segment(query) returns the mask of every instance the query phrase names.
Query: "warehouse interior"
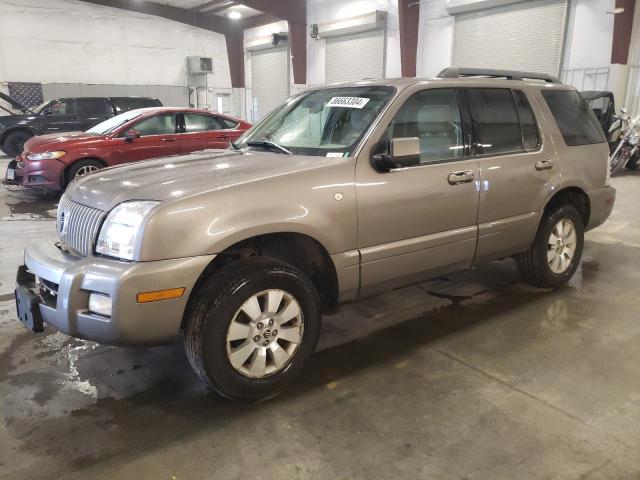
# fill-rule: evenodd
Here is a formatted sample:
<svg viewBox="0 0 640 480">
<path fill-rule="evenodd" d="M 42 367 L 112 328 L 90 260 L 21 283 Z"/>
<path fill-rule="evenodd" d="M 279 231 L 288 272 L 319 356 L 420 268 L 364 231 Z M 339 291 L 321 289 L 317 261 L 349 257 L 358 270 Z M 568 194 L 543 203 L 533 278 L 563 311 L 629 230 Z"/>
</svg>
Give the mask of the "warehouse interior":
<svg viewBox="0 0 640 480">
<path fill-rule="evenodd" d="M 634 158 L 640 142 L 640 7 L 635 0 L 0 0 L 0 145 L 0 207 L 0 479 L 390 479 L 640 479 L 640 330 L 637 304 L 640 269 L 640 223 L 636 201 L 640 177 Z M 161 346 L 108 344 L 46 324 L 42 333 L 20 317 L 18 288 L 27 245 L 37 242 L 60 243 L 66 187 L 87 201 L 82 208 L 149 200 L 156 209 L 162 198 L 142 198 L 135 189 L 139 184 L 178 199 L 204 194 L 187 182 L 185 162 L 210 162 L 196 184 L 203 189 L 211 169 L 223 179 L 233 176 L 230 157 L 260 128 L 273 129 L 273 116 L 310 92 L 334 87 L 400 89 L 407 78 L 428 86 L 438 75 L 448 88 L 449 76 L 490 69 L 481 78 L 489 81 L 497 74 L 520 85 L 517 72 L 538 72 L 531 84 L 582 92 L 608 140 L 605 187 L 617 190 L 602 225 L 585 233 L 581 262 L 567 283 L 552 289 L 525 284 L 510 252 L 487 263 L 440 271 L 425 280 L 370 289 L 377 294 L 363 296 L 366 254 L 377 260 L 380 247 L 328 250 L 329 261 L 341 262 L 354 284 L 341 305 L 323 309 L 318 343 L 301 373 L 283 390 L 255 401 L 239 401 L 205 381 L 182 345 L 190 331 L 183 319 L 175 341 Z M 203 116 L 215 124 L 189 149 L 178 134 L 147 154 L 91 164 L 61 174 L 58 184 L 18 170 L 38 141 L 66 141 L 123 115 L 149 115 L 154 108 L 176 118 L 175 133 L 189 134 L 189 115 Z M 332 206 L 320 223 L 323 235 L 343 238 L 344 224 L 353 229 L 354 243 L 370 231 L 387 233 L 397 227 L 393 201 L 415 202 L 417 211 L 429 211 L 414 181 L 383 200 L 374 198 L 393 175 L 357 177 L 360 166 L 339 164 L 358 156 L 342 150 L 313 157 L 356 175 L 352 182 L 328 173 L 309 188 L 309 197 L 330 191 Z M 242 153 L 255 173 L 231 187 L 216 179 L 217 197 L 183 205 L 172 213 L 201 209 L 242 211 L 253 202 L 255 225 L 269 217 L 258 208 L 274 199 L 291 204 L 281 224 L 315 218 L 301 180 L 307 153 L 285 146 L 293 166 L 283 166 L 282 150 L 271 166 L 254 152 Z M 85 124 L 38 126 L 38 115 L 71 98 L 78 117 L 82 99 L 107 99 L 109 114 Z M 514 199 L 530 185 L 501 163 L 492 179 L 474 183 L 478 197 L 504 180 Z M 545 133 L 553 109 L 531 100 L 540 126 L 539 160 L 563 136 Z M 183 252 L 190 224 L 175 217 L 176 232 L 153 239 L 154 248 Z M 204 229 L 209 242 L 243 227 L 242 221 L 229 227 L 221 214 Z M 344 219 L 334 205 L 375 203 L 376 209 Z M 285 189 L 250 191 L 250 181 L 271 181 L 289 174 Z M 254 255 L 291 248 L 274 235 L 275 246 L 240 244 Z M 592 175 L 592 168 L 577 153 L 571 160 L 580 178 Z M 119 133 L 123 145 L 145 140 L 143 128 Z M 126 280 L 130 265 L 151 259 L 132 257 L 117 260 Z M 65 146 L 42 148 L 50 162 L 67 151 Z M 117 100 L 131 97 L 156 102 L 122 107 Z M 449 202 L 437 192 L 428 197 L 436 208 L 446 208 Z M 134 167 L 145 164 L 156 165 L 142 181 Z M 611 167 L 620 151 L 631 152 L 622 167 Z M 86 257 L 103 259 L 94 240 Z M 29 131 L 8 147 L 8 133 Z M 628 129 L 614 135 L 616 118 Z M 178 253 L 162 260 L 197 257 Z M 203 288 L 200 277 L 186 289 Z M 160 307 L 146 317 L 152 326 Z M 174 286 L 157 281 L 159 292 Z M 453 148 L 469 147 L 466 138 Z"/>
</svg>

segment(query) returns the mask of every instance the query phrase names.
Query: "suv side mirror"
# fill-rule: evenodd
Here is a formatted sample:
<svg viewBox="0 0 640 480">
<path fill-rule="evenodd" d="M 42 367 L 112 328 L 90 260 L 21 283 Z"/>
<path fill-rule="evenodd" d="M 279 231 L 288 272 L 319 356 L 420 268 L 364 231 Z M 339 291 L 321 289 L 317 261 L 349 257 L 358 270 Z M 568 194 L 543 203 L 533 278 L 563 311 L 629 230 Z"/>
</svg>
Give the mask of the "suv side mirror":
<svg viewBox="0 0 640 480">
<path fill-rule="evenodd" d="M 405 137 L 403 138 L 394 138 L 389 141 L 389 153 L 382 153 L 373 155 L 372 160 L 372 164 L 375 169 L 381 172 L 387 172 L 392 169 L 419 165 L 421 153 L 420 145 L 420 141 L 418 137 Z"/>
<path fill-rule="evenodd" d="M 133 141 L 133 140 L 141 137 L 141 135 L 139 131 L 132 129 L 133 130 L 129 130 L 124 134 L 125 141 Z"/>
</svg>

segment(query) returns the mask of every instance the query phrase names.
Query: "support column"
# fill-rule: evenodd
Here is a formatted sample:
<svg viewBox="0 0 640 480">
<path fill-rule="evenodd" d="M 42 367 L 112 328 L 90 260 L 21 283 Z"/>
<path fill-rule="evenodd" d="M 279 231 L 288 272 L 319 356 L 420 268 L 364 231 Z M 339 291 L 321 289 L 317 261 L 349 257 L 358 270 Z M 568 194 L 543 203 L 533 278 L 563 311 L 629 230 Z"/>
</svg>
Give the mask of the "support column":
<svg viewBox="0 0 640 480">
<path fill-rule="evenodd" d="M 624 12 L 620 14 L 615 15 L 611 59 L 611 64 L 627 64 L 634 16 L 635 0 L 616 0 L 615 5 L 616 8 L 624 8 Z"/>
<path fill-rule="evenodd" d="M 413 0 L 398 0 L 400 44 L 401 52 L 401 71 L 403 77 L 416 77 L 416 66 L 419 24 L 420 2 Z"/>
<path fill-rule="evenodd" d="M 229 66 L 232 88 L 245 88 L 244 50 L 243 39 L 244 37 L 243 30 L 234 30 L 225 33 L 225 37 Z"/>
<path fill-rule="evenodd" d="M 306 68 L 307 52 L 306 48 L 307 34 L 307 27 L 306 23 L 299 23 L 291 21 L 288 21 L 288 28 L 289 32 L 292 61 L 294 84 L 301 85 L 306 84 Z"/>
</svg>

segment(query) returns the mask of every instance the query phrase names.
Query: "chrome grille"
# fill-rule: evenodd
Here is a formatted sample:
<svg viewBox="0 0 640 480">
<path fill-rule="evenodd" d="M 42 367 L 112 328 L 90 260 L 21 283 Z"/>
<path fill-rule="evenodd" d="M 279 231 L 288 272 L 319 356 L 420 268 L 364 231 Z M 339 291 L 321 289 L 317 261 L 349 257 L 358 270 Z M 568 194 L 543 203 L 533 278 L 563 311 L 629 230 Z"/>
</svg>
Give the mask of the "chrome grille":
<svg viewBox="0 0 640 480">
<path fill-rule="evenodd" d="M 64 194 L 59 202 L 57 216 L 56 226 L 59 237 L 63 244 L 68 247 L 85 256 L 93 254 L 94 247 L 100 227 L 107 212 L 105 212 L 70 201 Z"/>
</svg>

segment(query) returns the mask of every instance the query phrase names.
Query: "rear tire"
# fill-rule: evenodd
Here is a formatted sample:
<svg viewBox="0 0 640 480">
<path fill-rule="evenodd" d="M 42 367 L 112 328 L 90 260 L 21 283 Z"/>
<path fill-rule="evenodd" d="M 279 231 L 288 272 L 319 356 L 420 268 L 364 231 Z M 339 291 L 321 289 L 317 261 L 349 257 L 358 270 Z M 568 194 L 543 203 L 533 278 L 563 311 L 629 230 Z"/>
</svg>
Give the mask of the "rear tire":
<svg viewBox="0 0 640 480">
<path fill-rule="evenodd" d="M 77 178 L 79 178 L 98 170 L 104 168 L 104 164 L 97 160 L 91 159 L 82 159 L 74 163 L 66 170 L 65 175 L 65 185 L 64 183 L 65 190 L 69 183 L 70 183 Z"/>
<path fill-rule="evenodd" d="M 582 254 L 584 241 L 584 224 L 582 218 L 576 208 L 568 204 L 564 204 L 552 208 L 544 214 L 540 224 L 533 244 L 530 250 L 515 256 L 516 264 L 526 282 L 537 287 L 552 288 L 565 284 L 574 274 L 580 262 Z"/>
<path fill-rule="evenodd" d="M 319 297 L 311 281 L 301 272 L 292 266 L 273 260 L 260 257 L 251 257 L 233 261 L 215 272 L 204 282 L 191 300 L 187 315 L 187 325 L 184 342 L 189 362 L 200 378 L 220 394 L 232 400 L 248 401 L 273 396 L 296 378 L 315 349 L 319 335 L 321 322 Z M 297 312 L 290 320 L 285 319 Z"/>
<path fill-rule="evenodd" d="M 22 153 L 24 148 L 24 144 L 33 136 L 29 133 L 24 131 L 14 131 L 16 132 L 11 132 L 6 136 L 4 141 L 2 145 L 2 151 L 8 155 L 12 157 L 16 157 Z"/>
</svg>

